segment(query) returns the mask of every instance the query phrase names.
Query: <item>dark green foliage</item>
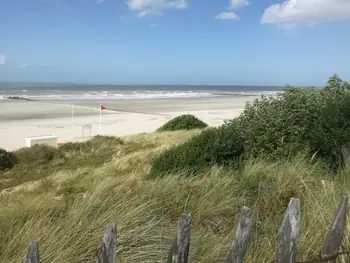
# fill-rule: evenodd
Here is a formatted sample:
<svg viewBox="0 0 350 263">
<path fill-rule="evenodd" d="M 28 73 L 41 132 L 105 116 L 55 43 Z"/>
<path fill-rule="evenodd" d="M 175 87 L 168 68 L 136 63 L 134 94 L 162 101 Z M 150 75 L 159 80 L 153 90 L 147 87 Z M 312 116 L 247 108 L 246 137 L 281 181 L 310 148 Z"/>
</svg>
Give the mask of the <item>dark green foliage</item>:
<svg viewBox="0 0 350 263">
<path fill-rule="evenodd" d="M 278 99 L 262 99 L 247 106 L 244 112 L 239 118 L 240 129 L 245 139 L 246 154 L 251 157 L 262 157 L 276 159 L 287 158 L 295 156 L 301 152 L 308 151 L 310 155 L 314 154 L 318 157 L 327 162 L 331 167 L 340 165 L 341 160 L 341 153 L 343 148 L 347 148 L 350 142 L 350 94 L 343 90 L 311 89 L 306 89 L 292 88 L 288 87 L 283 95 Z"/>
<path fill-rule="evenodd" d="M 283 94 L 276 98 L 263 97 L 247 104 L 243 113 L 237 118 L 224 124 L 220 127 L 203 132 L 196 137 L 177 147 L 169 150 L 162 154 L 155 160 L 151 171 L 152 175 L 162 175 L 170 172 L 208 167 L 214 164 L 234 164 L 238 158 L 251 159 L 260 158 L 272 161 L 290 159 L 301 153 L 306 153 L 309 157 L 324 162 L 330 169 L 342 167 L 344 156 L 344 151 L 350 147 L 350 91 L 346 88 L 348 84 L 335 75 L 330 80 L 328 84 L 334 88 L 317 89 L 313 88 L 295 88 L 287 86 Z"/>
<path fill-rule="evenodd" d="M 337 89 L 341 88 L 344 82 L 337 74 L 332 74 L 334 75 L 330 77 L 327 83 L 326 89 Z"/>
<path fill-rule="evenodd" d="M 171 172 L 177 173 L 186 169 L 187 175 L 200 173 L 204 169 L 211 165 L 218 164 L 231 164 L 235 161 L 240 158 L 244 151 L 243 141 L 240 137 L 236 129 L 228 129 L 226 126 L 221 128 L 210 128 L 204 131 L 200 134 L 190 139 L 185 143 L 170 149 L 162 153 L 154 160 L 150 175 L 153 176 L 164 176 Z"/>
<path fill-rule="evenodd" d="M 287 87 L 283 95 L 278 98 L 268 98 L 264 97 L 246 105 L 244 112 L 232 123 L 230 122 L 226 125 L 239 125 L 239 129 L 245 141 L 246 155 L 253 158 L 257 157 L 272 158 L 277 159 L 295 156 L 299 151 L 303 150 L 310 145 L 304 143 L 309 140 L 310 135 L 320 113 L 320 105 L 323 100 L 321 90 L 313 89 L 310 88 L 306 89 Z"/>
<path fill-rule="evenodd" d="M 14 157 L 15 155 L 16 160 L 19 164 L 34 165 L 41 165 L 46 164 L 54 159 L 58 152 L 57 148 L 55 148 L 51 146 L 39 144 L 38 145 L 34 145 L 30 147 L 28 147 L 22 148 L 14 152 Z"/>
<path fill-rule="evenodd" d="M 5 150 L 1 148 L 0 149 L 0 171 L 7 169 L 11 169 L 15 165 L 15 161 L 12 153 L 8 152 Z"/>
<path fill-rule="evenodd" d="M 182 115 L 174 118 L 169 121 L 159 128 L 158 129 L 157 131 L 167 131 L 186 130 L 197 129 L 206 128 L 208 125 L 196 117 L 188 114 L 189 115 Z"/>
</svg>

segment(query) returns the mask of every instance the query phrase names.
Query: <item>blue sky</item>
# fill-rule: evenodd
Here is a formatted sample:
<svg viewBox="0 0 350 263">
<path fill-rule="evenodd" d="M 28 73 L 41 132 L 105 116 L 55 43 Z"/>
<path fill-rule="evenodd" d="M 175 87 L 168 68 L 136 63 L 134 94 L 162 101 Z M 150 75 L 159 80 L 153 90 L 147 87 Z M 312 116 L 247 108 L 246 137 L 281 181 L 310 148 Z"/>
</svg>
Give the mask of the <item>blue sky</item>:
<svg viewBox="0 0 350 263">
<path fill-rule="evenodd" d="M 286 84 L 299 85 L 323 85 L 332 74 L 336 73 L 345 80 L 350 80 L 350 0 L 342 0 L 161 0 L 0 0 L 0 81 L 29 81 L 119 84 L 209 84 L 282 85 Z"/>
</svg>

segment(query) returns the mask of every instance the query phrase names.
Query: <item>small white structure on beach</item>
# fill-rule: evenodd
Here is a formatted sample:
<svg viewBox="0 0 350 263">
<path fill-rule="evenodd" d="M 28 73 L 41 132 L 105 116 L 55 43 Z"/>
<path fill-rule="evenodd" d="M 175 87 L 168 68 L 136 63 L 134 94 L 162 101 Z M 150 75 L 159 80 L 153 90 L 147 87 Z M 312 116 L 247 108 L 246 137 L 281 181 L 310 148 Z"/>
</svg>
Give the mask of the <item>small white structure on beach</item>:
<svg viewBox="0 0 350 263">
<path fill-rule="evenodd" d="M 39 144 L 43 144 L 48 145 L 53 147 L 57 147 L 57 136 L 53 135 L 48 135 L 44 136 L 40 136 L 26 137 L 26 145 L 27 147 L 31 147 L 32 145 Z"/>
<path fill-rule="evenodd" d="M 82 138 L 85 138 L 85 134 L 84 132 L 85 130 L 89 130 L 89 137 L 91 137 L 91 133 L 92 125 L 90 124 L 85 124 L 81 126 Z"/>
</svg>

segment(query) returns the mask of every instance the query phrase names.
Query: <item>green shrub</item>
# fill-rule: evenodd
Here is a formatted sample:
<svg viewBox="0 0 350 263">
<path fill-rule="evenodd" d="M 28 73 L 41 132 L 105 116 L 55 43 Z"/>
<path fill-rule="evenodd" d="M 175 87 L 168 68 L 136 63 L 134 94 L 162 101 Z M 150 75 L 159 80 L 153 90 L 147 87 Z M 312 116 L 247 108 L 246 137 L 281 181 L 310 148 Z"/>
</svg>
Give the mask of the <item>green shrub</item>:
<svg viewBox="0 0 350 263">
<path fill-rule="evenodd" d="M 207 124 L 196 117 L 188 114 L 189 115 L 182 115 L 174 118 L 169 121 L 159 128 L 158 129 L 157 131 L 167 131 L 186 130 L 197 129 L 209 127 L 208 126 Z"/>
<path fill-rule="evenodd" d="M 246 155 L 253 158 L 258 157 L 277 159 L 289 158 L 307 150 L 311 155 L 315 154 L 324 161 L 331 167 L 335 167 L 340 165 L 342 161 L 341 153 L 344 148 L 347 148 L 350 142 L 350 94 L 344 90 L 339 90 L 315 89 L 311 88 L 305 89 L 287 87 L 284 94 L 278 98 L 263 98 L 247 105 L 244 111 L 238 119 L 240 119 L 232 124 L 228 123 L 227 126 L 240 124 L 241 135 L 244 137 L 245 143 Z"/>
<path fill-rule="evenodd" d="M 12 153 L 5 150 L 1 148 L 0 149 L 0 171 L 7 169 L 11 169 L 15 164 L 15 161 Z"/>
<path fill-rule="evenodd" d="M 287 86 L 283 94 L 276 98 L 262 97 L 246 105 L 245 109 L 239 117 L 226 123 L 218 128 L 205 131 L 181 145 L 167 151 L 157 157 L 154 161 L 151 171 L 151 175 L 162 175 L 172 172 L 176 172 L 184 170 L 197 170 L 209 167 L 210 165 L 235 164 L 238 158 L 250 159 L 259 158 L 273 161 L 290 159 L 302 153 L 310 156 L 315 161 L 322 161 L 331 169 L 339 168 L 344 163 L 344 154 L 350 145 L 350 90 L 341 87 L 329 89 L 303 88 L 295 88 Z"/>
<path fill-rule="evenodd" d="M 230 121 L 225 125 L 230 126 L 235 126 L 239 125 L 239 130 L 245 142 L 246 155 L 253 158 L 259 157 L 268 158 L 285 158 L 291 156 L 295 156 L 299 151 L 308 147 L 309 145 L 305 143 L 309 137 L 308 133 L 313 129 L 319 115 L 320 108 L 323 98 L 320 90 L 310 88 L 306 89 L 287 87 L 282 95 L 277 98 L 271 98 L 263 97 L 247 104 L 244 111 L 233 123 Z"/>
<path fill-rule="evenodd" d="M 15 157 L 17 162 L 20 164 L 24 164 L 28 165 L 32 164 L 37 165 L 41 165 L 46 164 L 53 160 L 58 154 L 58 149 L 54 147 L 46 145 L 41 144 L 37 144 L 30 147 L 25 147 L 18 150 L 14 152 Z"/>
<path fill-rule="evenodd" d="M 223 128 L 210 128 L 202 132 L 198 135 L 190 139 L 183 144 L 174 147 L 162 153 L 154 159 L 150 175 L 152 177 L 161 177 L 171 173 L 177 173 L 185 170 L 189 176 L 189 174 L 195 175 L 201 172 L 209 166 L 216 164 L 223 165 L 234 164 L 236 160 L 240 158 L 244 152 L 244 148 L 243 141 L 238 134 L 237 130 L 233 129 Z"/>
</svg>

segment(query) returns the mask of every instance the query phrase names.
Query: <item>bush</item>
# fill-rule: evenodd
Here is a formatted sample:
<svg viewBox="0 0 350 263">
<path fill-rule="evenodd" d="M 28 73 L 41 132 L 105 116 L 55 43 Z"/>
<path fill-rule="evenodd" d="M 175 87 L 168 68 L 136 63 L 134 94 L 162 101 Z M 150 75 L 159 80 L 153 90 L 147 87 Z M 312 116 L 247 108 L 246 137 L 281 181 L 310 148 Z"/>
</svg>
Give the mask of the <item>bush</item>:
<svg viewBox="0 0 350 263">
<path fill-rule="evenodd" d="M 315 154 L 324 161 L 331 167 L 335 167 L 341 165 L 342 160 L 341 153 L 343 149 L 348 147 L 350 142 L 350 94 L 344 90 L 311 89 L 313 88 L 304 89 L 287 87 L 284 94 L 280 97 L 276 99 L 263 98 L 247 105 L 238 122 L 240 126 L 241 135 L 245 138 L 245 144 L 246 154 L 253 158 L 259 157 L 270 158 L 274 160 L 294 157 L 299 153 L 307 150 L 311 155 Z M 232 124 L 227 125 L 237 125 L 237 120 Z"/>
<path fill-rule="evenodd" d="M 87 141 L 83 142 L 72 142 L 66 143 L 59 148 L 61 152 L 70 152 L 74 151 L 85 152 L 89 152 L 93 151 L 97 149 L 102 149 L 109 148 L 112 146 L 118 145 L 122 145 L 123 141 L 119 138 L 111 136 L 96 136 L 91 139 Z"/>
<path fill-rule="evenodd" d="M 323 161 L 330 169 L 336 169 L 343 165 L 344 159 L 344 154 L 350 145 L 350 93 L 348 89 L 342 88 L 323 89 L 309 88 L 295 88 L 287 86 L 284 93 L 277 98 L 262 97 L 246 105 L 245 109 L 239 117 L 226 123 L 218 128 L 205 131 L 182 145 L 178 146 L 163 153 L 154 160 L 151 175 L 162 175 L 174 171 L 203 169 L 215 164 L 235 164 L 238 158 L 251 159 L 258 158 L 273 161 L 290 159 L 302 153 L 306 153 L 316 161 Z"/>
<path fill-rule="evenodd" d="M 46 164 L 54 159 L 57 154 L 58 156 L 58 149 L 54 147 L 46 145 L 37 144 L 30 147 L 28 147 L 22 148 L 14 152 L 15 157 L 17 162 L 20 164 L 24 164 L 28 165 L 32 164 L 37 165 L 41 165 Z"/>
<path fill-rule="evenodd" d="M 196 117 L 192 115 L 182 115 L 172 119 L 159 128 L 158 129 L 157 131 L 167 131 L 186 130 L 197 129 L 209 127 L 208 126 L 207 124 Z"/>
<path fill-rule="evenodd" d="M 235 161 L 241 157 L 244 152 L 244 148 L 243 141 L 238 134 L 237 129 L 228 129 L 224 127 L 222 128 L 210 128 L 206 130 L 182 144 L 172 148 L 162 153 L 154 159 L 150 174 L 151 177 L 161 177 L 171 173 L 176 173 L 185 170 L 189 176 L 189 174 L 195 175 L 201 172 L 209 166 L 216 164 L 222 165 L 235 164 Z"/>
<path fill-rule="evenodd" d="M 8 152 L 5 150 L 1 148 L 0 149 L 0 171 L 13 168 L 14 164 L 15 166 L 15 161 L 12 153 Z"/>
</svg>

